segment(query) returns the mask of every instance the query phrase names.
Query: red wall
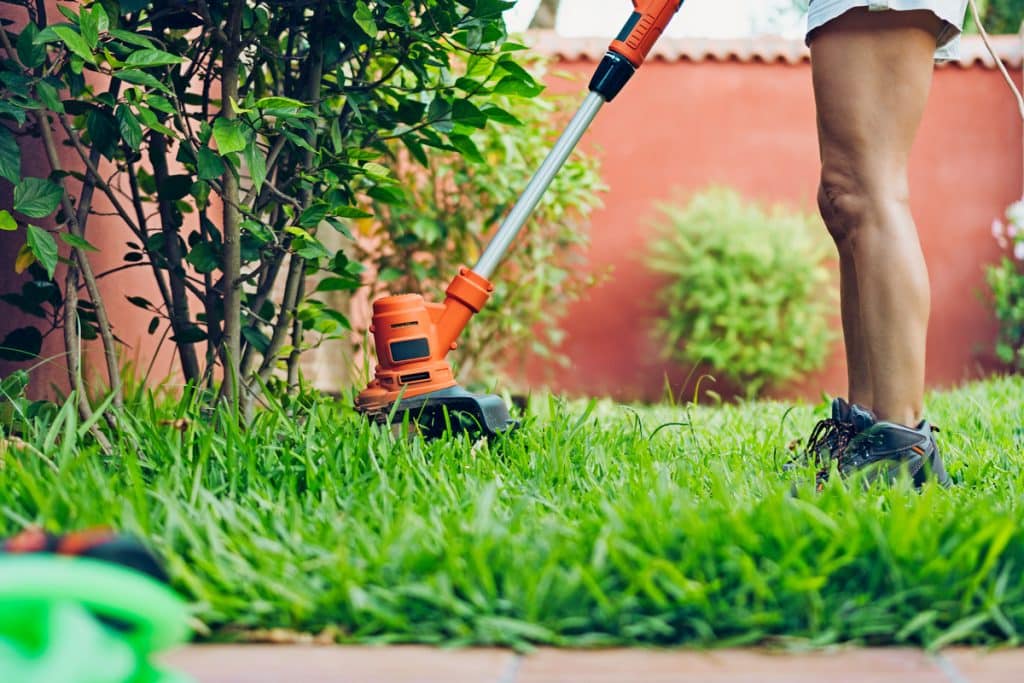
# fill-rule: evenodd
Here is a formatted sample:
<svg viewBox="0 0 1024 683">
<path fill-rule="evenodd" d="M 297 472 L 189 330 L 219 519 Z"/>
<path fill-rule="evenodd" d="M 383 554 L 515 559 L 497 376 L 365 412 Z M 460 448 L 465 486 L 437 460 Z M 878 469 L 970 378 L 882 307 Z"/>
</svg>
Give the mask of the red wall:
<svg viewBox="0 0 1024 683">
<path fill-rule="evenodd" d="M 812 212 L 818 173 L 814 112 L 808 65 L 721 62 L 654 62 L 646 65 L 622 95 L 601 114 L 584 144 L 604 158 L 603 177 L 612 190 L 603 196 L 605 207 L 593 216 L 591 269 L 601 274 L 612 268 L 611 277 L 573 307 L 564 325 L 569 334 L 562 351 L 574 359 L 570 370 L 553 369 L 535 361 L 517 375 L 520 382 L 578 395 L 607 395 L 622 399 L 655 400 L 663 397 L 666 376 L 677 394 L 690 395 L 689 371 L 661 361 L 652 328 L 660 313 L 652 302 L 659 280 L 643 265 L 656 201 L 671 198 L 676 190 L 693 191 L 711 184 L 726 184 L 755 199 L 786 201 Z M 1007 90 L 996 70 L 940 68 L 912 165 L 913 206 L 931 269 L 935 308 L 929 337 L 929 384 L 946 386 L 993 371 L 994 317 L 983 302 L 983 267 L 1000 256 L 989 230 L 992 219 L 1021 194 L 1021 125 Z M 151 274 L 128 270 L 103 281 L 117 335 L 129 344 L 123 355 L 146 370 L 157 342 L 145 332 L 150 315 L 130 306 L 123 296 L 128 289 L 156 301 L 151 289 Z M 837 394 L 845 392 L 845 368 L 839 343 L 827 369 L 799 384 L 781 389 L 781 395 L 816 398 L 822 390 Z M 121 264 L 126 236 L 121 226 L 94 218 L 90 222 L 90 239 L 108 249 L 95 264 L 98 272 Z M 66 386 L 59 333 L 47 340 L 43 355 L 58 359 L 37 371 L 37 393 L 52 383 Z M 19 233 L 0 233 L 2 291 L 10 291 L 20 279 L 11 273 L 14 256 L 24 237 Z M 560 92 L 582 92 L 595 64 L 578 61 L 560 64 L 557 69 L 579 76 L 577 80 L 553 79 L 551 88 Z M 170 347 L 163 345 L 151 379 L 158 382 L 177 366 Z M 0 335 L 26 322 L 4 303 Z M 100 375 L 100 355 L 94 347 L 89 370 Z M 0 187 L 0 206 L 9 206 L 9 190 Z M 0 362 L 0 376 L 20 366 Z"/>
<path fill-rule="evenodd" d="M 656 400 L 664 396 L 666 376 L 677 394 L 692 395 L 694 379 L 685 383 L 689 370 L 662 361 L 653 328 L 659 313 L 652 301 L 660 281 L 643 264 L 655 202 L 673 197 L 676 191 L 695 191 L 712 184 L 725 184 L 756 200 L 784 201 L 813 212 L 819 167 L 809 64 L 677 61 L 648 63 L 620 97 L 601 112 L 583 145 L 602 156 L 604 179 L 611 189 L 593 220 L 590 266 L 597 273 L 612 268 L 611 278 L 574 306 L 563 323 L 568 335 L 562 351 L 574 361 L 568 371 L 532 362 L 518 378 L 534 387 L 545 385 L 570 394 L 612 396 L 619 399 Z M 929 334 L 928 384 L 946 387 L 997 369 L 991 351 L 996 329 L 994 317 L 982 299 L 986 290 L 983 268 L 1001 255 L 990 234 L 991 221 L 1020 196 L 1022 183 L 1021 124 L 1005 83 L 996 71 L 980 68 L 940 67 L 911 165 L 912 206 L 931 273 L 934 307 Z M 845 363 L 839 342 L 826 369 L 800 383 L 780 389 L 780 395 L 817 398 L 821 391 L 845 394 Z M 595 64 L 579 61 L 560 64 L 559 69 L 579 76 L 579 80 L 551 79 L 551 89 L 562 92 L 582 91 Z"/>
</svg>

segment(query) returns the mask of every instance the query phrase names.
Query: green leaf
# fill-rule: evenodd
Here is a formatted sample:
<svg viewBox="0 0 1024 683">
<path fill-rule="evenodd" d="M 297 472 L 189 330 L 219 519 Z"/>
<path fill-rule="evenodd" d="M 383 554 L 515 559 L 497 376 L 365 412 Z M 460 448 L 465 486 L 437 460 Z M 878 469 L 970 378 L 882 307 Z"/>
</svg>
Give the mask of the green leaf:
<svg viewBox="0 0 1024 683">
<path fill-rule="evenodd" d="M 141 106 L 138 110 L 138 117 L 143 124 L 150 129 L 172 138 L 176 137 L 176 133 L 159 122 L 157 116 L 149 109 Z"/>
<path fill-rule="evenodd" d="M 355 218 L 359 219 L 366 218 L 372 218 L 375 214 L 354 207 L 346 206 L 336 206 L 331 209 L 330 213 L 334 216 L 342 218 Z"/>
<path fill-rule="evenodd" d="M 122 104 L 117 107 L 115 114 L 121 138 L 128 147 L 136 151 L 140 149 L 142 138 L 142 130 L 138 120 L 128 107 Z"/>
<path fill-rule="evenodd" d="M 147 310 L 153 310 L 153 306 L 151 302 L 147 299 L 143 297 L 137 296 L 126 296 L 127 300 L 135 306 Z"/>
<path fill-rule="evenodd" d="M 45 269 L 49 277 L 53 278 L 58 260 L 58 248 L 53 236 L 47 231 L 37 226 L 29 224 L 27 231 L 27 244 L 40 265 Z"/>
<path fill-rule="evenodd" d="M 217 153 L 207 147 L 202 147 L 198 149 L 197 160 L 197 165 L 198 177 L 203 180 L 210 180 L 218 178 L 225 172 L 225 167 L 223 162 Z"/>
<path fill-rule="evenodd" d="M 42 344 L 42 334 L 36 327 L 22 327 L 9 332 L 0 344 L 0 359 L 12 361 L 24 361 L 38 357 Z"/>
<path fill-rule="evenodd" d="M 100 250 L 83 238 L 68 232 L 61 232 L 60 236 L 63 242 L 74 248 L 82 249 L 84 251 L 99 252 Z"/>
<path fill-rule="evenodd" d="M 131 53 L 124 62 L 129 66 L 145 68 L 159 66 L 166 66 L 180 64 L 185 60 L 182 57 L 156 49 L 144 49 Z"/>
<path fill-rule="evenodd" d="M 261 149 L 255 144 L 248 144 L 244 150 L 244 155 L 252 182 L 257 192 L 261 190 L 266 178 L 267 171 L 266 166 L 266 159 Z"/>
<path fill-rule="evenodd" d="M 293 244 L 293 248 L 298 255 L 308 260 L 312 261 L 324 257 L 329 258 L 331 254 L 321 242 L 315 237 L 311 235 L 306 234 L 295 240 Z"/>
<path fill-rule="evenodd" d="M 484 158 L 474 142 L 469 136 L 452 134 L 448 137 L 452 145 L 469 160 L 475 163 L 484 163 Z"/>
<path fill-rule="evenodd" d="M 0 125 L 0 176 L 9 180 L 12 184 L 16 184 L 20 181 L 21 175 L 21 158 L 20 149 L 14 135 L 6 126 Z"/>
<path fill-rule="evenodd" d="M 157 188 L 158 194 L 160 201 L 174 201 L 179 200 L 189 195 L 193 183 L 191 175 L 185 174 L 177 174 L 168 176 Z"/>
<path fill-rule="evenodd" d="M 207 340 L 207 333 L 201 328 L 195 325 L 191 325 L 184 329 L 180 334 L 171 336 L 171 340 L 180 344 L 186 344 L 197 343 Z"/>
<path fill-rule="evenodd" d="M 242 223 L 241 227 L 257 241 L 261 244 L 266 244 L 274 241 L 274 235 L 271 229 L 258 221 L 251 219 L 247 219 Z"/>
<path fill-rule="evenodd" d="M 9 401 L 24 395 L 25 389 L 29 386 L 30 377 L 29 373 L 24 370 L 18 370 L 5 377 L 0 383 L 0 399 L 4 399 Z"/>
<path fill-rule="evenodd" d="M 215 245 L 209 242 L 201 242 L 191 249 L 186 257 L 186 261 L 194 267 L 197 272 L 204 274 L 211 273 L 220 267 L 220 259 Z"/>
<path fill-rule="evenodd" d="M 405 204 L 408 200 L 406 196 L 400 187 L 394 186 L 379 185 L 370 189 L 367 193 L 372 198 L 389 205 L 400 205 Z"/>
<path fill-rule="evenodd" d="M 216 143 L 218 152 L 222 156 L 241 151 L 246 148 L 247 142 L 245 131 L 245 124 L 238 120 L 230 120 L 222 117 L 215 120 L 213 128 L 213 136 Z"/>
<path fill-rule="evenodd" d="M 119 70 L 115 72 L 115 76 L 122 81 L 136 85 L 140 85 L 171 94 L 171 90 L 153 76 L 137 69 L 127 69 L 125 70 Z"/>
<path fill-rule="evenodd" d="M 506 76 L 500 80 L 493 90 L 497 94 L 503 94 L 529 98 L 535 97 L 544 91 L 544 87 L 534 82 L 527 82 L 520 78 L 513 76 Z"/>
<path fill-rule="evenodd" d="M 90 64 L 95 65 L 96 61 L 92 51 L 91 47 L 82 36 L 71 27 L 66 25 L 60 25 L 51 27 L 53 31 L 71 52 Z"/>
<path fill-rule="evenodd" d="M 110 26 L 109 18 L 103 6 L 97 1 L 93 6 L 92 13 L 96 22 L 97 30 L 100 35 L 108 33 Z"/>
<path fill-rule="evenodd" d="M 298 221 L 298 225 L 304 228 L 316 228 L 324 219 L 328 212 L 328 207 L 326 203 L 321 201 L 313 204 L 302 212 Z"/>
<path fill-rule="evenodd" d="M 24 27 L 18 37 L 17 44 L 17 49 L 18 55 L 24 65 L 30 69 L 34 69 L 40 66 L 45 62 L 46 54 L 46 49 L 44 45 L 37 44 L 35 40 L 39 33 L 38 27 L 33 23 L 29 22 Z"/>
<path fill-rule="evenodd" d="M 0 210 L 0 230 L 5 231 L 16 231 L 18 228 L 18 223 L 10 213 L 6 210 Z"/>
<path fill-rule="evenodd" d="M 256 101 L 256 107 L 262 110 L 299 110 L 309 107 L 306 103 L 291 98 L 279 96 L 263 97 Z"/>
<path fill-rule="evenodd" d="M 487 116 L 483 113 L 473 104 L 467 100 L 456 100 L 453 105 L 452 116 L 454 122 L 476 128 L 482 128 L 486 126 L 487 120 Z"/>
<path fill-rule="evenodd" d="M 24 108 L 16 106 L 10 102 L 0 99 L 0 116 L 6 116 L 10 118 L 20 126 L 24 125 L 26 120 L 26 112 Z"/>
<path fill-rule="evenodd" d="M 478 18 L 482 18 L 497 17 L 510 8 L 514 7 L 515 3 L 513 0 L 477 0 L 473 7 L 472 16 Z"/>
<path fill-rule="evenodd" d="M 86 118 L 86 127 L 90 138 L 91 144 L 110 160 L 116 155 L 117 144 L 120 139 L 119 126 L 111 111 L 98 107 L 91 110 Z"/>
<path fill-rule="evenodd" d="M 23 179 L 15 186 L 13 209 L 25 215 L 35 218 L 43 218 L 52 214 L 57 208 L 63 196 L 62 187 L 44 178 L 27 177 Z"/>
<path fill-rule="evenodd" d="M 396 5 L 389 8 L 385 14 L 385 20 L 389 23 L 399 27 L 407 27 L 410 23 L 410 13 L 406 8 L 400 5 Z"/>
<path fill-rule="evenodd" d="M 493 105 L 486 105 L 481 108 L 481 112 L 489 119 L 498 123 L 516 126 L 523 126 L 522 122 L 512 114 L 501 108 Z"/>
<path fill-rule="evenodd" d="M 361 282 L 357 279 L 338 277 L 328 277 L 321 280 L 318 284 L 315 291 L 320 292 L 353 291 L 359 288 Z"/>
<path fill-rule="evenodd" d="M 376 36 L 378 32 L 378 28 L 375 21 L 373 13 L 368 6 L 363 0 L 359 0 L 357 4 L 355 12 L 353 14 L 353 19 L 366 35 L 372 38 Z"/>
<path fill-rule="evenodd" d="M 97 48 L 99 40 L 98 19 L 98 15 L 94 12 L 86 9 L 81 12 L 79 26 L 82 38 L 91 52 Z M 96 6 L 102 13 L 102 8 L 97 4 Z"/>
<path fill-rule="evenodd" d="M 149 95 L 146 99 L 147 104 L 153 109 L 167 114 L 174 115 L 176 111 L 173 105 L 165 98 L 158 95 Z"/>
<path fill-rule="evenodd" d="M 126 44 L 149 49 L 155 49 L 154 43 L 144 36 L 121 29 L 110 29 L 109 34 Z M 122 10 L 124 10 L 124 4 L 122 1 Z"/>
<path fill-rule="evenodd" d="M 154 334 L 157 330 L 159 326 L 161 320 L 159 316 L 154 316 L 151 320 L 148 326 L 147 331 L 150 335 Z"/>
<path fill-rule="evenodd" d="M 251 326 L 245 326 L 242 330 L 243 337 L 258 351 L 263 354 L 269 349 L 271 342 L 270 338 L 261 330 L 257 327 Z"/>
<path fill-rule="evenodd" d="M 65 109 L 58 92 L 55 87 L 45 80 L 38 80 L 35 85 L 37 94 L 44 107 L 51 111 L 58 113 L 63 113 Z"/>
</svg>

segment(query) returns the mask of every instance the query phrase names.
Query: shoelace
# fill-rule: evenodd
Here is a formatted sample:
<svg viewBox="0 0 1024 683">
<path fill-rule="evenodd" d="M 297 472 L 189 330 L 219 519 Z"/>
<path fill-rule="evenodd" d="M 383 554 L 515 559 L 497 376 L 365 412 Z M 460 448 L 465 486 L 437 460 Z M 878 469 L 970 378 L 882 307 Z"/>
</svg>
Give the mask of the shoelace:
<svg viewBox="0 0 1024 683">
<path fill-rule="evenodd" d="M 807 452 L 813 454 L 815 465 L 818 469 L 818 480 L 827 479 L 830 471 L 831 460 L 833 456 L 840 461 L 845 450 L 856 434 L 856 430 L 852 422 L 835 420 L 831 418 L 827 418 L 818 422 L 808 440 Z M 828 449 L 828 457 L 822 458 L 820 453 L 822 449 Z M 834 439 L 834 451 L 830 442 Z"/>
</svg>

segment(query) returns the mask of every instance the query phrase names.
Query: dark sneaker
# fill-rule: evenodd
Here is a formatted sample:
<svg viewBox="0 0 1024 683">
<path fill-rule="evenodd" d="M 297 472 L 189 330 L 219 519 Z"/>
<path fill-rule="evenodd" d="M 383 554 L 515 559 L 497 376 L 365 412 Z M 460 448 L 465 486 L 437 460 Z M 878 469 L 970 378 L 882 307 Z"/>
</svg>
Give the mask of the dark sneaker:
<svg viewBox="0 0 1024 683">
<path fill-rule="evenodd" d="M 831 417 L 818 422 L 807 441 L 803 453 L 792 461 L 784 465 L 784 471 L 794 471 L 812 462 L 820 469 L 824 469 L 827 477 L 828 466 L 832 459 L 836 458 L 856 434 L 851 418 L 851 407 L 843 398 L 834 398 L 831 407 Z"/>
<path fill-rule="evenodd" d="M 838 455 L 838 464 L 841 475 L 845 477 L 858 472 L 866 472 L 868 484 L 882 477 L 891 484 L 903 470 L 911 476 L 916 487 L 921 487 L 926 481 L 933 480 L 946 488 L 952 485 L 933 434 L 938 431 L 924 420 L 915 428 L 878 420 L 870 411 L 855 405 L 851 407 L 851 420 L 857 434 Z"/>
</svg>

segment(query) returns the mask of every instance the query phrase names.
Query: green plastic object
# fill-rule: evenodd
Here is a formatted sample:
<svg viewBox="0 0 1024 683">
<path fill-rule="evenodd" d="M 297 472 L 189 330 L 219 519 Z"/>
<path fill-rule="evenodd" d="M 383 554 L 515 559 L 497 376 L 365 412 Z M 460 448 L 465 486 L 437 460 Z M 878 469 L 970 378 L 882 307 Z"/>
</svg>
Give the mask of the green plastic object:
<svg viewBox="0 0 1024 683">
<path fill-rule="evenodd" d="M 150 661 L 151 656 L 185 642 L 190 634 L 186 603 L 161 582 L 117 565 L 87 558 L 40 554 L 0 556 L 0 680 L 4 683 L 187 683 L 189 679 L 161 669 Z"/>
</svg>

